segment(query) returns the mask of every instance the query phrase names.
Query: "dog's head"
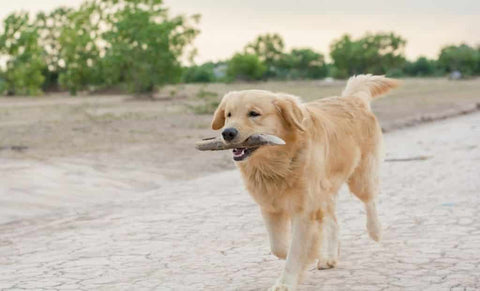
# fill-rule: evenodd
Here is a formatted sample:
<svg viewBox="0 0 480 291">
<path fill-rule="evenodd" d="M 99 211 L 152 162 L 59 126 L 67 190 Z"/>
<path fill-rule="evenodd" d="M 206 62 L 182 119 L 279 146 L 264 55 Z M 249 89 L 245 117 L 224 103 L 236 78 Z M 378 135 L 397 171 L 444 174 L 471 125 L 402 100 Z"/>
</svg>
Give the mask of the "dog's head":
<svg viewBox="0 0 480 291">
<path fill-rule="evenodd" d="M 271 134 L 287 140 L 289 136 L 293 135 L 299 131 L 304 131 L 304 127 L 302 123 L 304 116 L 298 98 L 290 95 L 273 93 L 268 91 L 256 90 L 248 90 L 227 93 L 222 100 L 215 112 L 211 125 L 212 129 L 217 130 L 222 129 L 222 136 L 226 143 L 240 143 L 244 141 L 253 134 Z M 255 152 L 258 148 L 238 148 L 233 150 L 233 157 L 235 161 L 243 161 Z"/>
</svg>

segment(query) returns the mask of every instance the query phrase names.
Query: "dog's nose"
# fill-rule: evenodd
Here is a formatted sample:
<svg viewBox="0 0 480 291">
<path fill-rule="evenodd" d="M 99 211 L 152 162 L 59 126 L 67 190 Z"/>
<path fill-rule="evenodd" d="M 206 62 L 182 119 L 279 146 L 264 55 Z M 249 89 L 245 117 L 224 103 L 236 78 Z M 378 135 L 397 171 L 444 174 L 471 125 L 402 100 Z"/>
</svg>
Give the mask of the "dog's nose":
<svg viewBox="0 0 480 291">
<path fill-rule="evenodd" d="M 223 129 L 222 135 L 225 141 L 229 142 L 231 141 L 237 136 L 238 132 L 235 128 L 228 128 L 224 130 Z"/>
</svg>

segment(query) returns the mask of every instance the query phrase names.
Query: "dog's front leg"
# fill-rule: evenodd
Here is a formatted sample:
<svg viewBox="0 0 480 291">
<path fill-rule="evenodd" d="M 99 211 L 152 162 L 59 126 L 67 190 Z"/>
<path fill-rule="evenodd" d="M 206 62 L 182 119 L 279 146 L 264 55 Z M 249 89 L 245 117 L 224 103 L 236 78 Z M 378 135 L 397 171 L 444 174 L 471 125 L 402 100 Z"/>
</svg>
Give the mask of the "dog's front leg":
<svg viewBox="0 0 480 291">
<path fill-rule="evenodd" d="M 322 217 L 321 226 L 321 242 L 320 246 L 319 259 L 317 265 L 317 269 L 326 269 L 333 268 L 337 265 L 339 252 L 338 227 L 337 220 L 335 214 L 331 214 L 325 217 Z"/>
<path fill-rule="evenodd" d="M 289 217 L 286 213 L 282 212 L 277 212 L 273 213 L 262 209 L 262 214 L 269 236 L 270 245 L 272 253 L 276 256 L 281 259 L 285 259 L 287 255 L 289 243 L 290 229 L 290 221 Z"/>
<path fill-rule="evenodd" d="M 291 243 L 284 269 L 281 276 L 277 281 L 275 285 L 268 290 L 271 291 L 288 291 L 295 290 L 300 276 L 304 269 L 311 259 L 311 252 L 315 245 L 318 234 L 315 227 L 315 221 L 308 218 L 303 215 L 297 215 L 292 218 L 292 230 L 293 230 Z"/>
</svg>

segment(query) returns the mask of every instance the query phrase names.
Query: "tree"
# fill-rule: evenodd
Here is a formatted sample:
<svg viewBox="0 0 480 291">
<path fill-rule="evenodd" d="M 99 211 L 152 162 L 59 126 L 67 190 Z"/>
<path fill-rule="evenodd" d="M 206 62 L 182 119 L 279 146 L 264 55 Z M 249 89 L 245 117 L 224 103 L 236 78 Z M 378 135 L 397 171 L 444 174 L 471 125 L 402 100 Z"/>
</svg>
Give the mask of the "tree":
<svg viewBox="0 0 480 291">
<path fill-rule="evenodd" d="M 267 77 L 274 75 L 274 69 L 275 64 L 282 56 L 284 48 L 284 42 L 282 37 L 278 34 L 266 34 L 258 36 L 253 42 L 247 44 L 244 50 L 246 54 L 253 54 L 257 55 L 260 60 L 264 63 L 267 69 Z"/>
<path fill-rule="evenodd" d="M 401 68 L 405 61 L 404 54 L 404 48 L 407 42 L 402 37 L 391 33 L 385 33 L 371 34 L 367 33 L 365 36 L 357 40 L 352 40 L 349 35 L 345 35 L 340 39 L 333 42 L 330 47 L 331 52 L 330 54 L 334 64 L 336 77 L 345 78 L 352 75 L 364 73 L 381 74 L 386 74 L 390 69 Z"/>
<path fill-rule="evenodd" d="M 4 30 L 0 35 L 0 60 L 6 60 L 6 68 L 0 75 L 0 88 L 12 94 L 37 94 L 41 92 L 39 84 L 46 89 L 55 88 L 59 84 L 73 95 L 79 90 L 101 86 L 125 85 L 131 91 L 138 93 L 151 92 L 155 86 L 161 86 L 167 83 L 175 83 L 181 79 L 182 68 L 179 60 L 189 53 L 191 58 L 195 52 L 191 44 L 198 31 L 194 26 L 199 20 L 199 16 L 188 17 L 182 16 L 170 17 L 160 0 L 85 0 L 78 9 L 59 8 L 49 13 L 39 13 L 32 23 L 27 13 L 11 14 L 5 21 Z"/>
<path fill-rule="evenodd" d="M 43 89 L 46 90 L 57 88 L 59 81 L 59 75 L 65 72 L 65 62 L 61 57 L 61 50 L 62 48 L 59 39 L 62 31 L 69 23 L 68 15 L 74 12 L 71 8 L 60 7 L 47 14 L 43 12 L 38 13 L 35 20 L 35 24 L 38 29 L 40 37 L 39 41 L 41 46 L 45 51 L 45 58 L 46 66 L 42 73 L 45 78 Z"/>
<path fill-rule="evenodd" d="M 282 77 L 290 79 L 317 79 L 326 77 L 328 70 L 323 55 L 305 47 L 304 49 L 293 49 L 289 54 L 283 54 L 281 58 L 276 63 L 275 69 L 277 70 L 276 75 Z"/>
<path fill-rule="evenodd" d="M 462 44 L 458 46 L 449 46 L 442 48 L 439 57 L 438 61 L 440 66 L 448 72 L 456 71 L 460 71 L 462 74 L 467 76 L 476 74 L 480 74 L 480 51 L 469 46 L 465 44 Z"/>
<path fill-rule="evenodd" d="M 75 95 L 79 89 L 83 89 L 90 85 L 101 82 L 101 76 L 99 63 L 100 57 L 100 50 L 98 46 L 101 22 L 101 18 L 99 6 L 94 2 L 84 2 L 78 10 L 70 10 L 66 15 L 68 20 L 67 24 L 60 27 L 59 38 L 59 57 L 57 66 L 63 69 L 59 71 L 59 81 L 60 85 L 68 89 L 71 95 Z"/>
<path fill-rule="evenodd" d="M 115 12 L 107 16 L 108 30 L 103 36 L 108 44 L 103 62 L 104 73 L 108 84 L 126 83 L 131 91 L 138 93 L 152 92 L 155 85 L 161 86 L 167 83 L 174 83 L 180 80 L 182 72 L 180 59 L 199 31 L 189 21 L 198 22 L 199 16 L 188 18 L 181 16 L 170 18 L 161 0 L 131 0 L 120 3 L 116 0 L 103 0 L 106 8 Z"/>
<path fill-rule="evenodd" d="M 229 62 L 227 69 L 227 75 L 230 80 L 247 80 L 245 81 L 259 80 L 261 79 L 266 70 L 266 66 L 262 63 L 257 55 L 253 54 L 246 54 L 236 53 Z"/>
<path fill-rule="evenodd" d="M 42 72 L 45 66 L 44 56 L 45 52 L 39 44 L 39 36 L 37 28 L 31 22 L 28 14 L 23 12 L 10 14 L 3 22 L 4 29 L 2 34 L 0 34 L 0 55 L 6 58 L 6 69 L 3 74 L 4 84 L 1 86 L 11 95 L 38 95 L 42 93 L 41 88 L 44 79 Z"/>
</svg>

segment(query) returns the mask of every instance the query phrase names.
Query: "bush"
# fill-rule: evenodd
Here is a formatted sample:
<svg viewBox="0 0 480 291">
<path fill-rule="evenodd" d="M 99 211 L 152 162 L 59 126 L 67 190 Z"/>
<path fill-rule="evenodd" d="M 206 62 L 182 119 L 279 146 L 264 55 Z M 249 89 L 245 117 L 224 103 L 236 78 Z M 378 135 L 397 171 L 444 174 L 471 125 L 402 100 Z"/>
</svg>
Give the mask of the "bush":
<svg viewBox="0 0 480 291">
<path fill-rule="evenodd" d="M 3 93 L 7 90 L 7 86 L 5 81 L 1 76 L 0 74 L 0 95 L 3 94 L 5 94 Z"/>
<path fill-rule="evenodd" d="M 465 76 L 468 76 L 480 74 L 480 51 L 469 46 L 464 44 L 457 46 L 448 46 L 443 48 L 439 56 L 438 62 L 441 68 L 448 72 L 459 71 Z"/>
<path fill-rule="evenodd" d="M 419 57 L 416 61 L 412 62 L 407 62 L 403 69 L 404 73 L 409 76 L 419 77 L 432 76 L 438 76 L 443 74 L 443 71 L 438 67 L 438 63 L 434 60 L 430 60 L 424 57 Z"/>
<path fill-rule="evenodd" d="M 214 69 L 214 65 L 210 63 L 206 64 L 204 64 L 200 66 L 192 66 L 184 69 L 182 79 L 183 82 L 188 83 L 207 83 L 214 82 L 216 78 L 215 79 Z"/>
<path fill-rule="evenodd" d="M 243 80 L 245 81 L 260 80 L 266 71 L 266 67 L 260 60 L 257 55 L 253 54 L 244 54 L 236 53 L 229 62 L 227 69 L 227 75 L 230 80 Z"/>
<path fill-rule="evenodd" d="M 396 68 L 389 70 L 386 74 L 385 73 L 386 77 L 395 78 L 400 78 L 405 77 L 405 73 L 402 69 L 398 68 Z"/>
<path fill-rule="evenodd" d="M 323 55 L 310 49 L 294 49 L 288 54 L 283 54 L 281 58 L 277 62 L 276 67 L 277 73 L 276 75 L 281 78 L 294 79 L 318 79 L 326 77 L 328 72 L 328 69 L 325 63 Z"/>
<path fill-rule="evenodd" d="M 346 78 L 352 75 L 365 73 L 378 74 L 384 74 L 390 70 L 403 67 L 405 60 L 403 53 L 406 42 L 402 37 L 391 33 L 367 34 L 363 37 L 353 41 L 349 35 L 345 35 L 340 39 L 333 42 L 330 47 L 331 51 L 330 55 L 336 68 L 335 77 Z"/>
</svg>

